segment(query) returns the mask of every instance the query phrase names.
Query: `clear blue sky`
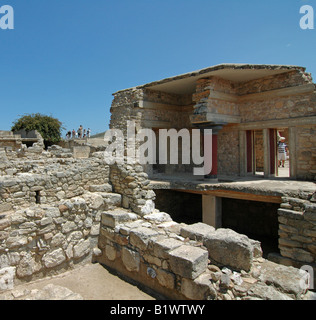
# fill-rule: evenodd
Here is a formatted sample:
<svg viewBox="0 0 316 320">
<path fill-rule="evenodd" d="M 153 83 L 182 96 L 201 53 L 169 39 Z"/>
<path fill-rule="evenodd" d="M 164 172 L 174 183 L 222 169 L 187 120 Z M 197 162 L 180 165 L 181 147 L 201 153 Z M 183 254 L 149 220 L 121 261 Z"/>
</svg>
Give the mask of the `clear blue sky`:
<svg viewBox="0 0 316 320">
<path fill-rule="evenodd" d="M 39 112 L 57 117 L 67 129 L 77 129 L 80 124 L 96 133 L 107 130 L 110 119 L 110 109 L 113 93 L 119 90 L 184 73 L 223 63 L 283 64 L 304 66 L 316 78 L 316 30 L 301 30 L 299 26 L 301 16 L 299 12 L 301 5 L 308 4 L 313 6 L 316 14 L 316 0 L 131 0 L 0 0 L 0 6 L 7 4 L 14 8 L 15 30 L 0 30 L 0 130 L 10 130 L 13 121 L 21 115 Z"/>
</svg>

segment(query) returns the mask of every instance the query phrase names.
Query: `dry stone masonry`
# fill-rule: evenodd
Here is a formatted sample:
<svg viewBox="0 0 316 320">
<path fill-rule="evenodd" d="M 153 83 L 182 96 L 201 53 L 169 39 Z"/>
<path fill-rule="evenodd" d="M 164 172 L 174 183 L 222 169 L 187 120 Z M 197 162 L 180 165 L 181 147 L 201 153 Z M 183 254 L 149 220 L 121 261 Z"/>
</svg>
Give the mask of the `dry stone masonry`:
<svg viewBox="0 0 316 320">
<path fill-rule="evenodd" d="M 126 136 L 127 121 L 133 121 L 136 132 L 141 129 L 190 129 L 210 126 L 217 129 L 212 138 L 217 145 L 213 158 L 218 170 L 212 176 L 248 177 L 253 178 L 243 183 L 209 183 L 202 178 L 196 184 L 193 179 L 184 182 L 175 178 L 177 174 L 192 174 L 192 164 L 164 165 L 115 164 L 107 166 L 104 156 L 104 146 L 95 146 L 85 141 L 66 143 L 43 150 L 43 142 L 37 135 L 33 138 L 0 131 L 0 299 L 54 299 L 59 291 L 63 299 L 82 299 L 78 294 L 53 286 L 45 287 L 42 292 L 37 291 L 8 293 L 19 284 L 60 273 L 86 263 L 99 263 L 170 299 L 207 300 L 301 300 L 316 299 L 315 294 L 310 289 L 313 280 L 308 272 L 300 268 L 308 265 L 315 269 L 316 257 L 316 224 L 315 187 L 308 185 L 308 192 L 277 190 L 273 180 L 267 180 L 267 190 L 261 188 L 251 164 L 255 162 L 266 178 L 276 177 L 275 148 L 276 129 L 286 129 L 291 151 L 290 173 L 292 179 L 314 181 L 316 176 L 315 147 L 316 114 L 315 85 L 304 68 L 292 66 L 220 65 L 195 72 L 114 93 L 110 128 L 121 129 Z M 280 204 L 278 212 L 280 254 L 264 258 L 260 242 L 233 230 L 199 222 L 191 224 L 175 222 L 168 211 L 155 208 L 156 195 L 154 185 L 159 189 L 190 192 L 203 196 L 203 220 L 209 211 L 217 224 L 220 208 L 218 198 L 231 196 L 254 201 L 258 198 Z M 160 175 L 167 175 L 174 182 L 162 181 L 152 179 Z M 255 147 L 257 152 L 255 156 L 250 152 Z"/>
<path fill-rule="evenodd" d="M 280 300 L 307 299 L 311 294 L 307 294 L 307 275 L 304 271 L 291 267 L 282 266 L 262 258 L 262 251 L 259 242 L 252 240 L 229 229 L 215 229 L 210 226 L 200 223 L 190 225 L 175 223 L 168 214 L 158 211 L 142 217 L 123 209 L 118 209 L 102 213 L 99 246 L 101 253 L 97 259 L 102 263 L 118 271 L 164 295 L 173 299 L 185 299 L 202 300 L 206 299 L 229 300 L 246 300 L 259 299 Z"/>
</svg>

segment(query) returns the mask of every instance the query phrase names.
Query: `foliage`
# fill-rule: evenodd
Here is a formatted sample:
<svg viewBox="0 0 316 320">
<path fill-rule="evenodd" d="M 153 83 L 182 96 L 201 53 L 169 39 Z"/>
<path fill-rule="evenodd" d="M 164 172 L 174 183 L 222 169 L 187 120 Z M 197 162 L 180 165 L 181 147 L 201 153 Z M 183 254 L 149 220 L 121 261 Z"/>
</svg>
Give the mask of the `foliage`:
<svg viewBox="0 0 316 320">
<path fill-rule="evenodd" d="M 13 123 L 11 130 L 14 132 L 24 129 L 28 132 L 33 130 L 37 130 L 41 135 L 44 140 L 45 144 L 51 144 L 58 143 L 61 139 L 61 130 L 64 129 L 61 122 L 57 119 L 51 116 L 43 115 L 39 113 L 34 114 L 28 114 L 21 117 Z"/>
</svg>

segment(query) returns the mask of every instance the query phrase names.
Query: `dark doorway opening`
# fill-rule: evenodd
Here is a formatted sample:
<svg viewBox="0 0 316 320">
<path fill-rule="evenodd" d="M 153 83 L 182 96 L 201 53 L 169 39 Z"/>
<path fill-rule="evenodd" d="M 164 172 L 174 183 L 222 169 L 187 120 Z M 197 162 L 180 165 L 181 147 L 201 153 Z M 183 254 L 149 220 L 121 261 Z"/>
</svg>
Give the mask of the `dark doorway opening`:
<svg viewBox="0 0 316 320">
<path fill-rule="evenodd" d="M 197 194 L 188 193 L 171 190 L 155 190 L 156 196 L 155 204 L 157 209 L 161 210 L 160 211 L 168 213 L 174 221 L 180 223 L 193 224 L 202 221 L 202 196 Z"/>
<path fill-rule="evenodd" d="M 262 202 L 243 200 L 222 198 L 222 228 L 229 228 L 239 233 L 247 235 L 249 238 L 260 241 L 262 248 L 265 259 L 269 253 L 279 253 L 278 242 L 278 231 L 279 227 L 278 218 L 278 214 L 279 204 Z"/>
</svg>

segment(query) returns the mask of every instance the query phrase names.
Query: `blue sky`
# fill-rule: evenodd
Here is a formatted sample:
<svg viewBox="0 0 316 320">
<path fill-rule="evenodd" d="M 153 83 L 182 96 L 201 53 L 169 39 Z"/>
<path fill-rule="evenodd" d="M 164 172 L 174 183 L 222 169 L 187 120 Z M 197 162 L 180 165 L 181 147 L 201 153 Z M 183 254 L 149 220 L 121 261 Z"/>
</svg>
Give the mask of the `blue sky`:
<svg viewBox="0 0 316 320">
<path fill-rule="evenodd" d="M 57 117 L 68 130 L 77 129 L 81 123 L 86 128 L 90 127 L 93 133 L 101 132 L 108 129 L 112 94 L 119 90 L 184 73 L 223 63 L 283 64 L 304 66 L 316 78 L 316 30 L 303 30 L 298 26 L 302 15 L 298 12 L 303 4 L 311 5 L 316 12 L 316 0 L 181 0 L 25 0 L 0 0 L 0 6 L 11 5 L 14 10 L 14 30 L 0 30 L 0 130 L 10 130 L 13 121 L 21 115 L 39 112 Z"/>
</svg>

